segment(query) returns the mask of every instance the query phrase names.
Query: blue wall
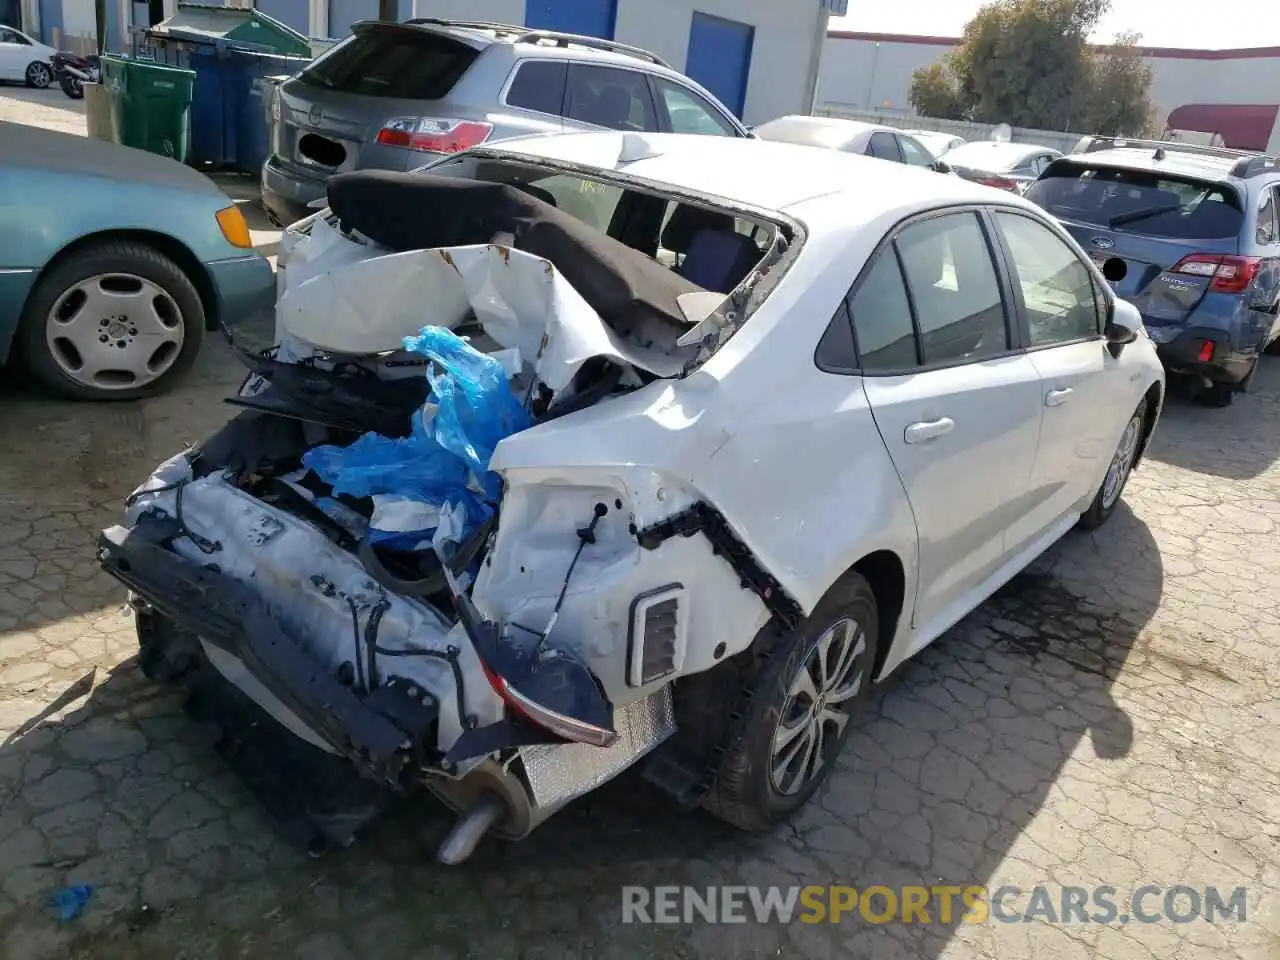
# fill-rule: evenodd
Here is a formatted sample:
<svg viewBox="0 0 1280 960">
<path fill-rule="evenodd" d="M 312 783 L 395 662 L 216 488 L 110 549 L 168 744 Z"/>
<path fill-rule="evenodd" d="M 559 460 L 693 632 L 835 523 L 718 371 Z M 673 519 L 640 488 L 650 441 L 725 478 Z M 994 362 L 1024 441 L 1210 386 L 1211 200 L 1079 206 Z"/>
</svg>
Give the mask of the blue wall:
<svg viewBox="0 0 1280 960">
<path fill-rule="evenodd" d="M 612 39 L 614 35 L 617 15 L 617 0 L 527 0 L 525 22 L 530 27 Z"/>
<path fill-rule="evenodd" d="M 720 101 L 741 119 L 744 110 L 747 84 L 751 64 L 755 28 L 749 25 L 701 13 L 695 11 L 692 18 L 685 73 L 713 93 Z"/>
<path fill-rule="evenodd" d="M 62 0 L 39 0 L 40 39 L 47 44 L 53 44 L 53 31 L 56 27 L 60 30 L 63 24 L 62 11 Z"/>
</svg>

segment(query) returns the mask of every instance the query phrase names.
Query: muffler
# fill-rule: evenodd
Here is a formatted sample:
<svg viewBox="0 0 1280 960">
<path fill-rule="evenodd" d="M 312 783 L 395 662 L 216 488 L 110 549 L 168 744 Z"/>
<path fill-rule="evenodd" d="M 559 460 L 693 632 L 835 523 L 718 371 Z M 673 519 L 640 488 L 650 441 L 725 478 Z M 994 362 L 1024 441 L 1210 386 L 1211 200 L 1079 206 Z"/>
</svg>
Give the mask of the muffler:
<svg viewBox="0 0 1280 960">
<path fill-rule="evenodd" d="M 460 817 L 438 849 L 437 860 L 445 866 L 456 866 L 469 859 L 485 834 L 507 814 L 507 805 L 505 800 L 495 793 L 486 791 L 465 814 Z"/>
</svg>

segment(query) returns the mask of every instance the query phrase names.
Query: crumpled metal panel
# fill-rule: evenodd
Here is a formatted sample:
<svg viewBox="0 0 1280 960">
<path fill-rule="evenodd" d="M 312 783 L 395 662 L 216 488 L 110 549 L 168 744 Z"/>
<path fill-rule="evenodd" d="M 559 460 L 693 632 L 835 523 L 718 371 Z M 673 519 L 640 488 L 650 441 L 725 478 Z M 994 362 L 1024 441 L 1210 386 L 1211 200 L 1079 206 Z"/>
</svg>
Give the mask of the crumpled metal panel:
<svg viewBox="0 0 1280 960">
<path fill-rule="evenodd" d="M 523 748 L 520 753 L 534 802 L 540 808 L 555 808 L 594 790 L 645 756 L 675 732 L 671 687 L 667 686 L 646 697 L 635 701 L 615 712 L 615 724 L 619 737 L 612 747 L 601 748 L 579 743 L 531 746 Z"/>
</svg>

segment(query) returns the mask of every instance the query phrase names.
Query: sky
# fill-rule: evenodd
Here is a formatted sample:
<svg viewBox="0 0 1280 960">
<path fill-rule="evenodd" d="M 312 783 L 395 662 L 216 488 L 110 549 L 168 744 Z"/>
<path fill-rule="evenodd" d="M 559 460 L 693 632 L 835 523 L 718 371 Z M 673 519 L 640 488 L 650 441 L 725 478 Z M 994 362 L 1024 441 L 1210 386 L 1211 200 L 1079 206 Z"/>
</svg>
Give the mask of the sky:
<svg viewBox="0 0 1280 960">
<path fill-rule="evenodd" d="M 1119 32 L 1134 30 L 1142 33 L 1142 44 L 1150 46 L 1215 49 L 1280 45 L 1280 2 L 1269 0 L 1233 5 L 1212 4 L 1201 0 L 1112 0 L 1112 10 L 1100 25 L 1094 41 L 1107 41 Z M 894 0 L 888 4 L 872 0 L 849 0 L 849 16 L 831 19 L 831 28 L 870 32 L 959 37 L 966 23 L 982 5 L 982 0 Z M 1241 11 L 1241 15 L 1223 15 L 1225 10 Z"/>
</svg>

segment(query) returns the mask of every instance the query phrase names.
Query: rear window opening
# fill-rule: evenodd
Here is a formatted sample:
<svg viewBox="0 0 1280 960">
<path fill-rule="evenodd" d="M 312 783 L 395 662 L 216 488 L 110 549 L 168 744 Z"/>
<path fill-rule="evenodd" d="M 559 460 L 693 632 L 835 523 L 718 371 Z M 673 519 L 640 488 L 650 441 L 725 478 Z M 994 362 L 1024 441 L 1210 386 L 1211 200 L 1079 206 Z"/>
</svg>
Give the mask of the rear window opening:
<svg viewBox="0 0 1280 960">
<path fill-rule="evenodd" d="M 1225 239 L 1239 236 L 1245 217 L 1239 195 L 1231 186 L 1190 177 L 1180 177 L 1154 172 L 1059 162 L 1050 168 L 1024 195 L 1058 217 L 1099 226 L 1119 232 L 1168 239 Z"/>
<path fill-rule="evenodd" d="M 391 98 L 435 100 L 445 98 L 479 55 L 479 51 L 448 37 L 412 28 L 376 26 L 361 30 L 304 69 L 299 76 L 300 80 L 312 86 L 348 93 Z"/>
</svg>

